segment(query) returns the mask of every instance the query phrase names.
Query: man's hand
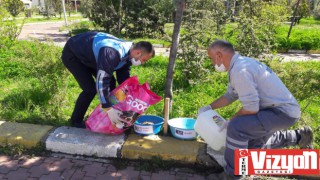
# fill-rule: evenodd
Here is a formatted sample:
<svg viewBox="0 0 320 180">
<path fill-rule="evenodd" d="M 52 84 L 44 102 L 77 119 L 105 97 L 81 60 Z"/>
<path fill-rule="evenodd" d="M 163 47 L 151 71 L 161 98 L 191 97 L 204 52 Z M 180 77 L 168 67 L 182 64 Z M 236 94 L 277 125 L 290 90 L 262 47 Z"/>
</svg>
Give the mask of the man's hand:
<svg viewBox="0 0 320 180">
<path fill-rule="evenodd" d="M 110 120 L 116 127 L 120 129 L 123 128 L 124 124 L 122 123 L 126 121 L 125 120 L 121 118 L 122 112 L 112 107 L 108 108 L 101 108 L 101 110 L 103 113 L 107 113 Z"/>
<path fill-rule="evenodd" d="M 108 110 L 109 110 L 113 107 L 106 108 L 102 108 L 101 106 L 100 110 L 102 113 L 107 114 Z"/>
<path fill-rule="evenodd" d="M 221 132 L 228 127 L 228 125 L 230 121 L 231 120 L 228 120 L 224 122 L 220 127 L 219 132 Z"/>
<path fill-rule="evenodd" d="M 198 115 L 204 112 L 212 109 L 210 105 L 206 105 L 208 106 L 203 107 L 198 110 Z"/>
</svg>

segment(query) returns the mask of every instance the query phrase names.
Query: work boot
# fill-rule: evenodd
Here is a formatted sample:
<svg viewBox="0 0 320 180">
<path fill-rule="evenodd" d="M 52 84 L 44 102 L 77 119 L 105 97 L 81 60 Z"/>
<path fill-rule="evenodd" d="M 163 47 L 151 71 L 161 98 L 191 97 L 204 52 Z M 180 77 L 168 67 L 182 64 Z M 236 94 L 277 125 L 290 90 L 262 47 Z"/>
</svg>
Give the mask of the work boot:
<svg viewBox="0 0 320 180">
<path fill-rule="evenodd" d="M 313 137 L 313 133 L 311 127 L 307 126 L 304 126 L 304 127 L 297 129 L 296 132 L 298 135 L 299 136 L 300 134 L 300 140 L 298 141 L 298 145 L 300 148 L 301 149 L 311 149 L 313 148 L 312 143 Z"/>
<path fill-rule="evenodd" d="M 81 121 L 83 122 L 75 122 L 73 127 L 85 129 L 86 127 L 85 122 Z"/>
</svg>

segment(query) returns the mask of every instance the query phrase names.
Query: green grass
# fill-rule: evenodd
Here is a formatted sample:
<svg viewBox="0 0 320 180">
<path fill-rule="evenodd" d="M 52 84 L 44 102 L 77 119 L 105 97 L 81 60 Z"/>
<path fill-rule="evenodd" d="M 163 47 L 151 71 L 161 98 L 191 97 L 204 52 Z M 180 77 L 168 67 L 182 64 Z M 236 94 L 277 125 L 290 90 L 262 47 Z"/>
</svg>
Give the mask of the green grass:
<svg viewBox="0 0 320 180">
<path fill-rule="evenodd" d="M 306 26 L 320 25 L 320 21 L 316 19 L 312 18 L 308 17 L 310 18 L 302 18 L 299 23 L 299 25 L 308 25 Z"/>
<path fill-rule="evenodd" d="M 291 24 L 284 24 L 284 23 L 276 29 L 276 49 L 281 51 L 285 51 L 289 49 L 306 50 L 320 50 L 320 21 L 312 18 L 304 18 L 300 20 L 300 23 L 293 26 L 289 40 L 287 37 L 289 31 L 290 25 Z M 238 43 L 237 42 L 237 34 L 231 34 L 232 30 L 238 26 L 234 23 L 231 23 L 226 25 L 226 29 L 224 35 L 227 40 L 234 44 Z"/>
</svg>

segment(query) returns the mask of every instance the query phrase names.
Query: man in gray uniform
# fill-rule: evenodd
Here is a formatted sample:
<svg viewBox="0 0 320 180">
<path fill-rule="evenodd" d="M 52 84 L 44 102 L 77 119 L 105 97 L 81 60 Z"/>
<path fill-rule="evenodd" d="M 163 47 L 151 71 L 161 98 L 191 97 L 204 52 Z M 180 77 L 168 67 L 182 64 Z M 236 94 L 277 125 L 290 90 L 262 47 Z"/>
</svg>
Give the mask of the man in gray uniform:
<svg viewBox="0 0 320 180">
<path fill-rule="evenodd" d="M 241 101 L 242 107 L 228 122 L 227 129 L 227 134 L 225 156 L 226 163 L 225 172 L 228 176 L 234 177 L 234 149 L 271 148 L 279 148 L 298 145 L 302 148 L 312 148 L 312 131 L 310 127 L 305 127 L 295 130 L 285 130 L 296 123 L 299 119 L 301 114 L 299 105 L 296 100 L 286 87 L 273 71 L 265 65 L 251 58 L 241 56 L 235 52 L 231 43 L 223 40 L 217 40 L 212 43 L 208 49 L 208 54 L 216 70 L 220 72 L 228 71 L 228 76 L 229 80 L 227 92 L 209 105 L 199 109 L 199 113 L 203 112 L 210 109 L 217 109 L 228 105 L 237 100 Z"/>
</svg>

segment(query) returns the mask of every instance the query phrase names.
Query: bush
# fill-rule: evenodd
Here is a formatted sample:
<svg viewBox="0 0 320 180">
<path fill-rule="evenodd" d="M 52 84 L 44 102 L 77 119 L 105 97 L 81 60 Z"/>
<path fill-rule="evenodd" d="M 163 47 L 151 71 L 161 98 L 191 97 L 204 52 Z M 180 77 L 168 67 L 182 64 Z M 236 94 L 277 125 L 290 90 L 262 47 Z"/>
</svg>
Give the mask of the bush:
<svg viewBox="0 0 320 180">
<path fill-rule="evenodd" d="M 265 53 L 269 54 L 273 52 L 275 48 L 275 30 L 279 25 L 283 18 L 287 14 L 286 7 L 286 1 L 282 0 L 277 0 L 275 1 L 246 1 L 242 2 L 242 7 L 239 11 L 239 16 L 235 20 L 237 27 L 227 33 L 226 38 L 231 41 L 235 41 L 234 45 L 237 50 L 242 54 L 248 56 L 254 57 L 258 57 Z"/>
<path fill-rule="evenodd" d="M 3 4 L 0 4 L 0 53 L 5 50 L 10 48 L 15 42 L 16 39 L 20 33 L 21 29 L 23 25 L 23 21 L 20 25 L 17 24 L 15 20 L 9 20 L 10 16 L 9 14 L 3 6 Z"/>
</svg>

